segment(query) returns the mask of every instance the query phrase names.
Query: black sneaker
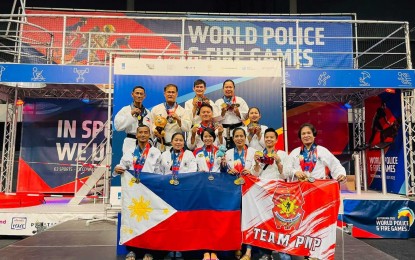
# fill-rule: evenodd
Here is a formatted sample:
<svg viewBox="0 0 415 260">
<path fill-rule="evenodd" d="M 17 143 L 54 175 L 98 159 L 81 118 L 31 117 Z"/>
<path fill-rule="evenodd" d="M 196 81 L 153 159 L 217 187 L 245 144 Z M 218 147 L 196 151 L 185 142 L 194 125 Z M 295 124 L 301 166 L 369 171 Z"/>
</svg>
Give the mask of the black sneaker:
<svg viewBox="0 0 415 260">
<path fill-rule="evenodd" d="M 135 260 L 136 258 L 136 254 L 132 251 L 130 251 L 126 256 L 125 260 Z"/>
</svg>

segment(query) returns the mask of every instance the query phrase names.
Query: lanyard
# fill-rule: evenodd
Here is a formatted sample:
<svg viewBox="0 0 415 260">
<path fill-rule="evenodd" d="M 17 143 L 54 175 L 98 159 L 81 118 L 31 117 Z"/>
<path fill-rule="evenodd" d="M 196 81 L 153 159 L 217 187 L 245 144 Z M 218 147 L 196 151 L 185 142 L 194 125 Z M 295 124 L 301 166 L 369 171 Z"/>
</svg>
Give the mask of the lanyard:
<svg viewBox="0 0 415 260">
<path fill-rule="evenodd" d="M 214 164 L 214 156 L 218 148 L 213 145 L 210 147 L 203 146 L 203 151 L 205 160 L 209 170 L 210 173 L 212 169 Z M 211 151 L 208 151 L 209 150 Z"/>
<path fill-rule="evenodd" d="M 233 98 L 228 98 L 225 96 L 223 96 L 223 100 L 225 104 L 229 105 L 237 103 L 236 102 L 236 96 L 231 97 Z"/>
<path fill-rule="evenodd" d="M 137 118 L 140 123 L 142 123 L 142 122 L 144 118 L 147 114 L 147 110 L 144 106 L 143 104 L 140 109 L 139 107 L 138 107 L 140 110 L 141 111 L 140 114 L 136 115 Z M 133 102 L 130 106 L 131 106 L 131 110 L 132 109 L 136 107 Z"/>
<path fill-rule="evenodd" d="M 234 151 L 234 167 L 239 173 L 243 173 L 242 172 L 245 167 L 245 163 L 247 154 L 247 149 L 248 148 L 244 147 L 240 155 L 238 152 L 238 150 L 235 146 Z"/>
<path fill-rule="evenodd" d="M 136 178 L 139 174 L 140 174 L 142 170 L 149 152 L 150 148 L 151 147 L 149 143 L 147 143 L 145 148 L 144 151 L 141 151 L 141 148 L 138 146 L 135 148 L 133 156 L 133 160 L 134 172 Z"/>
<path fill-rule="evenodd" d="M 173 175 L 177 175 L 179 171 L 181 162 L 183 158 L 184 152 L 184 151 L 182 148 L 177 156 L 176 152 L 174 150 L 171 152 L 172 168 L 171 167 L 172 173 Z"/>
<path fill-rule="evenodd" d="M 176 101 L 174 105 L 170 107 L 167 103 L 166 101 L 164 104 L 166 110 L 167 116 L 170 116 L 174 114 L 178 106 L 177 102 L 176 104 Z"/>
<path fill-rule="evenodd" d="M 311 173 L 315 167 L 317 160 L 318 156 L 317 155 L 317 145 L 313 143 L 310 148 L 310 150 L 307 150 L 307 148 L 303 146 L 302 147 L 300 153 L 300 165 L 303 172 L 307 171 Z"/>
</svg>

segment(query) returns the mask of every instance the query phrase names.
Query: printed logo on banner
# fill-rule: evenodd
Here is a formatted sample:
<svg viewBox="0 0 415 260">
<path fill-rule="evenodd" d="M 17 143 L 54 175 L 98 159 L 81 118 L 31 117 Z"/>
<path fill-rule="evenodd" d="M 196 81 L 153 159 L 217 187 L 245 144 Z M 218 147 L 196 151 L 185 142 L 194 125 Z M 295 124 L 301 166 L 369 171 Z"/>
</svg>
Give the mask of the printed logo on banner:
<svg viewBox="0 0 415 260">
<path fill-rule="evenodd" d="M 89 68 L 81 69 L 75 68 L 74 67 L 73 72 L 77 74 L 79 76 L 76 79 L 76 81 L 77 83 L 82 82 L 82 83 L 85 82 L 85 78 L 83 77 L 85 73 L 86 74 L 89 73 Z"/>
<path fill-rule="evenodd" d="M 275 222 L 277 228 L 282 228 L 289 229 L 293 228 L 297 230 L 301 223 L 301 220 L 304 213 L 302 206 L 304 203 L 302 196 L 298 188 L 294 187 L 284 187 L 278 186 L 275 191 L 272 201 L 273 201 L 274 205 L 273 209 L 272 209 Z"/>
<path fill-rule="evenodd" d="M 359 82 L 360 82 L 359 86 L 370 86 L 370 83 L 365 80 L 372 78 L 371 77 L 370 73 L 366 71 L 362 71 L 361 73 L 361 77 L 359 77 Z"/>
<path fill-rule="evenodd" d="M 402 72 L 398 72 L 398 80 L 403 84 L 400 86 L 412 86 L 412 80 L 410 74 L 405 72 L 406 73 Z"/>
<path fill-rule="evenodd" d="M 327 81 L 331 76 L 326 73 L 328 72 L 323 72 L 319 75 L 318 80 L 318 86 L 326 86 L 327 82 Z"/>
<path fill-rule="evenodd" d="M 47 79 L 41 74 L 43 74 L 43 70 L 39 70 L 37 67 L 33 67 L 32 72 L 33 72 L 33 76 L 32 81 L 44 81 Z"/>
<path fill-rule="evenodd" d="M 402 217 L 408 217 L 409 225 L 409 227 L 411 227 L 414 221 L 414 212 L 408 207 L 404 207 L 398 210 L 398 219 L 400 219 Z"/>
<path fill-rule="evenodd" d="M 14 230 L 22 230 L 26 229 L 27 219 L 26 217 L 14 217 L 12 218 L 11 229 Z"/>
<path fill-rule="evenodd" d="M 6 69 L 4 66 L 0 66 L 0 82 L 1 80 L 3 71 L 7 70 Z"/>
</svg>

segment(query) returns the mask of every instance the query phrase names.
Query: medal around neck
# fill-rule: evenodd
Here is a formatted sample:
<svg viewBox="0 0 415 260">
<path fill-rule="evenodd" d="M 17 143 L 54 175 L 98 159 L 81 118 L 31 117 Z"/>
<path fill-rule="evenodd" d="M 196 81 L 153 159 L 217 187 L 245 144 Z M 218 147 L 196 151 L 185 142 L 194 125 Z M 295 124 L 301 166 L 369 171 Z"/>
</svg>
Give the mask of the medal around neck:
<svg viewBox="0 0 415 260">
<path fill-rule="evenodd" d="M 214 176 L 210 173 L 208 177 L 208 180 L 213 181 L 214 180 Z"/>
<path fill-rule="evenodd" d="M 307 181 L 308 179 L 308 182 L 312 183 L 315 182 L 315 178 L 313 177 L 308 177 Z"/>
</svg>

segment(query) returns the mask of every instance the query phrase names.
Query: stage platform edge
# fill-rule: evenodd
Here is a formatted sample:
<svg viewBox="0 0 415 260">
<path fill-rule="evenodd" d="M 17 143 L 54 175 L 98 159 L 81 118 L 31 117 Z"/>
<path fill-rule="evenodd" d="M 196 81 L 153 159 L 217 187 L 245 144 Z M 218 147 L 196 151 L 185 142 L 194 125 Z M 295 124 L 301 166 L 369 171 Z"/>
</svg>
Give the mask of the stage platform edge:
<svg viewBox="0 0 415 260">
<path fill-rule="evenodd" d="M 104 218 L 105 216 L 110 217 L 116 217 L 116 212 L 104 211 L 108 206 L 100 202 L 94 203 L 92 199 L 86 199 L 79 205 L 68 205 L 70 198 L 63 197 L 61 198 L 49 197 L 45 199 L 45 204 L 35 206 L 14 208 L 0 208 L 0 235 L 21 236 L 32 236 L 56 225 L 71 220 L 88 220 Z"/>
</svg>

